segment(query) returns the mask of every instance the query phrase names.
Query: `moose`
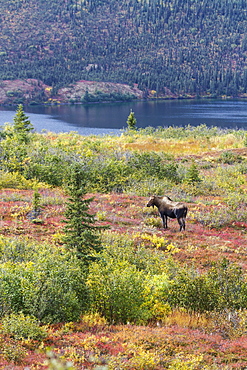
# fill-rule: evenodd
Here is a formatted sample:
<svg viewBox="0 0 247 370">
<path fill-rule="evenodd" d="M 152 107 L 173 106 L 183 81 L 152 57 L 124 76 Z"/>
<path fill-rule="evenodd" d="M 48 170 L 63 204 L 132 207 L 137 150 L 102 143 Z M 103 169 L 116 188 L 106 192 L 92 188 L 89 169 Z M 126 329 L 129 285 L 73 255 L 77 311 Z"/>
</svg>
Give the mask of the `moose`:
<svg viewBox="0 0 247 370">
<path fill-rule="evenodd" d="M 180 202 L 175 202 L 167 196 L 157 196 L 153 195 L 155 196 L 151 196 L 146 206 L 148 207 L 155 206 L 159 209 L 158 210 L 163 222 L 163 226 L 166 230 L 167 226 L 167 217 L 173 218 L 177 218 L 178 222 L 180 226 L 180 231 L 185 230 L 185 221 L 188 209 L 186 205 Z"/>
</svg>

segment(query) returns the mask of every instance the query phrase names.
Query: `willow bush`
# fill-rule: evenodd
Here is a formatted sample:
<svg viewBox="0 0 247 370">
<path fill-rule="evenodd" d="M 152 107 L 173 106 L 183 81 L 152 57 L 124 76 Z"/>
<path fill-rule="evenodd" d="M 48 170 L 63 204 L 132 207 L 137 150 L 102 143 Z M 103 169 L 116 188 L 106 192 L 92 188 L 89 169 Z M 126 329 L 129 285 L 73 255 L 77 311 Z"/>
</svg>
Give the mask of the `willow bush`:
<svg viewBox="0 0 247 370">
<path fill-rule="evenodd" d="M 0 268 L 0 315 L 4 316 L 11 313 L 17 313 L 22 311 L 26 315 L 32 315 L 44 323 L 50 323 L 62 321 L 70 321 L 77 320 L 84 311 L 88 308 L 89 300 L 88 291 L 85 281 L 85 275 L 79 262 L 74 256 L 64 252 L 61 247 L 59 250 L 47 245 L 36 245 L 29 246 L 27 241 L 21 244 L 17 240 L 11 243 L 7 241 L 3 249 L 4 242 L 2 241 L 2 248 Z M 18 257 L 18 250 L 21 252 Z"/>
<path fill-rule="evenodd" d="M 138 323 L 146 322 L 149 316 L 149 311 L 146 306 L 145 287 L 146 274 L 143 272 L 138 270 L 135 266 L 130 264 L 126 261 L 119 262 L 109 257 L 108 261 L 104 261 L 97 263 L 93 263 L 91 266 L 87 282 L 90 289 L 92 305 L 91 306 L 91 310 L 99 313 L 107 319 L 109 323 L 121 323 L 126 324 L 127 322 Z"/>
</svg>

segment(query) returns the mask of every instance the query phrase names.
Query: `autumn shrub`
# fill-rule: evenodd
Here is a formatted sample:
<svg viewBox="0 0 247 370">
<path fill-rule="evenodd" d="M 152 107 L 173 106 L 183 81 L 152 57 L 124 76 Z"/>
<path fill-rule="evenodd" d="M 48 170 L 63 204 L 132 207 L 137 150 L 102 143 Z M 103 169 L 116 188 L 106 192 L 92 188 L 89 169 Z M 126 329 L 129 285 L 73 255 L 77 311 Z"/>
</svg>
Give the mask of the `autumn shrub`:
<svg viewBox="0 0 247 370">
<path fill-rule="evenodd" d="M 218 159 L 219 162 L 226 164 L 231 164 L 229 165 L 239 162 L 240 162 L 244 159 L 241 156 L 231 151 L 225 151 L 221 153 Z"/>
<path fill-rule="evenodd" d="M 76 369 L 71 361 L 67 361 L 58 357 L 55 353 L 49 350 L 46 353 L 46 360 L 44 361 L 44 365 L 46 366 L 48 370 L 76 370 Z"/>
<path fill-rule="evenodd" d="M 228 200 L 230 206 L 224 205 L 226 206 L 220 205 L 222 206 L 216 206 L 212 208 L 208 211 L 205 210 L 196 212 L 195 217 L 201 224 L 210 228 L 214 228 L 218 229 L 224 226 L 229 225 L 237 221 L 240 222 L 245 222 L 247 215 L 246 203 L 238 204 L 236 198 L 236 202 L 234 205 L 234 200 L 230 197 Z"/>
<path fill-rule="evenodd" d="M 8 250 L 2 254 L 2 258 L 6 261 L 1 263 L 0 268 L 0 315 L 3 316 L 12 312 L 16 313 L 21 311 L 26 315 L 31 315 L 45 323 L 52 322 L 77 320 L 87 307 L 89 302 L 88 290 L 85 284 L 85 277 L 82 268 L 77 259 L 73 256 L 65 253 L 61 250 L 54 249 L 45 245 L 27 248 L 22 243 L 20 250 L 21 254 L 18 258 L 15 244 L 9 247 L 14 249 L 13 253 Z"/>
<path fill-rule="evenodd" d="M 90 289 L 92 303 L 91 308 L 92 312 L 97 312 L 108 320 L 109 323 L 121 323 L 126 324 L 127 322 L 138 323 L 144 322 L 147 320 L 149 313 L 145 305 L 145 301 L 146 301 L 144 293 L 146 275 L 143 271 L 138 271 L 137 268 L 126 261 L 119 262 L 112 258 L 107 260 L 96 263 L 93 263 L 90 267 L 90 271 L 87 282 Z"/>
<path fill-rule="evenodd" d="M 12 172 L 0 171 L 0 189 L 6 188 L 19 189 L 33 189 L 34 186 L 34 182 L 32 180 L 28 180 L 22 175 L 18 172 Z"/>
<path fill-rule="evenodd" d="M 164 153 L 157 153 L 152 151 L 150 152 L 133 152 L 128 161 L 128 165 L 132 170 L 132 171 L 140 173 L 142 177 L 156 177 L 159 179 L 167 178 L 167 179 L 172 181 L 179 182 L 179 178 L 177 172 L 177 165 L 172 161 L 172 157 Z"/>
<path fill-rule="evenodd" d="M 139 347 L 135 348 L 135 346 L 130 352 L 130 354 L 134 352 L 133 356 L 129 358 L 128 362 L 124 363 L 121 364 L 121 368 L 127 370 L 151 370 L 159 368 L 160 362 L 160 358 L 156 354 Z"/>
<path fill-rule="evenodd" d="M 83 323 L 87 325 L 88 328 L 91 328 L 96 326 L 99 327 L 103 327 L 107 325 L 107 322 L 105 318 L 101 316 L 96 312 L 97 313 L 87 313 L 83 315 L 81 319 Z"/>
<path fill-rule="evenodd" d="M 170 370 L 193 370 L 202 369 L 206 370 L 209 368 L 206 366 L 204 366 L 204 356 L 202 355 L 185 355 L 181 353 L 176 356 L 176 358 L 171 361 L 168 368 Z M 210 367 L 211 370 L 214 369 L 216 370 L 217 368 L 213 366 L 214 367 Z"/>
<path fill-rule="evenodd" d="M 218 294 L 207 275 L 197 275 L 193 270 L 183 269 L 181 268 L 171 282 L 167 294 L 167 302 L 173 307 L 178 307 L 187 309 L 188 311 L 201 313 L 211 311 L 218 306 Z"/>
<path fill-rule="evenodd" d="M 128 185 L 125 188 L 125 192 L 129 194 L 134 194 L 140 196 L 149 196 L 152 194 L 165 194 L 163 193 L 169 191 L 174 188 L 174 184 L 170 181 L 166 179 L 159 180 L 158 178 L 154 177 L 150 177 L 139 179 L 136 178 L 136 176 L 130 176 Z"/>
<path fill-rule="evenodd" d="M 120 262 L 126 261 L 130 264 L 135 266 L 139 270 L 152 274 L 158 274 L 165 271 L 167 267 L 167 260 L 162 252 L 157 249 L 151 250 L 142 245 L 143 240 L 140 236 L 140 234 L 128 235 L 120 235 L 107 231 L 103 233 L 102 239 L 103 249 L 101 254 L 101 258 L 106 261 L 110 258 L 112 258 Z"/>
<path fill-rule="evenodd" d="M 246 308 L 247 301 L 246 298 L 247 286 L 242 269 L 238 266 L 227 261 L 223 260 L 213 266 L 207 273 L 201 274 L 197 273 L 194 269 L 185 269 L 181 267 L 177 270 L 176 274 L 170 281 L 169 288 L 167 294 L 167 302 L 173 307 L 178 307 L 187 309 L 188 311 L 202 313 L 216 310 L 219 311 L 226 309 L 235 309 Z"/>
<path fill-rule="evenodd" d="M 226 166 L 228 167 L 220 166 L 215 169 L 214 180 L 216 182 L 217 186 L 221 188 L 225 193 L 229 193 L 234 192 L 237 188 L 239 193 L 240 192 L 242 187 L 246 182 L 245 176 L 242 172 L 239 166 L 240 165 L 235 165 L 231 166 Z"/>
<path fill-rule="evenodd" d="M 146 282 L 146 290 L 147 302 L 146 304 L 149 309 L 150 315 L 149 322 L 164 322 L 171 313 L 172 311 L 171 307 L 167 301 L 167 294 L 169 287 L 170 282 L 169 277 L 167 273 L 159 273 L 161 274 L 150 275 L 148 280 Z"/>
<path fill-rule="evenodd" d="M 91 191 L 105 193 L 113 191 L 118 192 L 123 192 L 124 188 L 128 183 L 128 169 L 124 160 L 113 158 L 109 156 L 109 158 L 103 158 L 103 157 L 91 164 L 90 175 L 89 173 Z"/>
<path fill-rule="evenodd" d="M 35 252 L 36 248 L 35 243 L 31 242 L 24 238 L 9 238 L 0 235 L 0 261 L 3 262 L 9 262 L 7 261 L 14 263 L 18 262 L 22 262 L 30 260 Z"/>
<path fill-rule="evenodd" d="M 1 319 L 1 331 L 3 334 L 7 334 L 16 339 L 32 339 L 40 341 L 48 336 L 47 330 L 43 327 L 41 327 L 37 319 L 29 315 L 24 315 L 22 312 L 17 314 L 13 313 L 9 315 L 5 316 Z"/>
</svg>

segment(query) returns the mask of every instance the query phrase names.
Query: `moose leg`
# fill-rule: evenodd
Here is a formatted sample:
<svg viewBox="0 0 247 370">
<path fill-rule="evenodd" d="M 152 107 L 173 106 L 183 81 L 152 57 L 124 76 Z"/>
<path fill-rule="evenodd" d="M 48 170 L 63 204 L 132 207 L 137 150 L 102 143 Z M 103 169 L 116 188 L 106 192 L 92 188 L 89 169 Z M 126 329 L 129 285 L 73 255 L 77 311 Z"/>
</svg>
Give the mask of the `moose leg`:
<svg viewBox="0 0 247 370">
<path fill-rule="evenodd" d="M 184 228 L 185 231 L 185 222 L 183 218 L 179 218 L 177 219 L 180 226 L 180 230 L 181 232 Z"/>
<path fill-rule="evenodd" d="M 184 231 L 185 229 L 185 218 L 182 218 L 183 226 Z"/>
<path fill-rule="evenodd" d="M 165 219 L 165 228 L 169 227 L 167 225 L 167 217 L 168 216 L 164 215 Z"/>
<path fill-rule="evenodd" d="M 160 212 L 161 219 L 162 217 L 163 226 L 166 230 L 167 227 L 167 216 L 165 214 L 161 213 Z"/>
</svg>

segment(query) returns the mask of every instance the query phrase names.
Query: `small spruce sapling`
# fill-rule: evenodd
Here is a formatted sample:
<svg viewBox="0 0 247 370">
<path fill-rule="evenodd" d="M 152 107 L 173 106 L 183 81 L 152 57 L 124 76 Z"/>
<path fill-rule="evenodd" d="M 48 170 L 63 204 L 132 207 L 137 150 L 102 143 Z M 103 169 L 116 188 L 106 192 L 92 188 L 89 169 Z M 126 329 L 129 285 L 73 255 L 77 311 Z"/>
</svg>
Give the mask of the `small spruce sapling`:
<svg viewBox="0 0 247 370">
<path fill-rule="evenodd" d="M 202 180 L 199 175 L 200 174 L 198 169 L 195 163 L 192 163 L 192 164 L 188 169 L 185 179 L 185 182 L 191 185 L 194 185 L 200 183 Z"/>
<path fill-rule="evenodd" d="M 22 104 L 20 104 L 17 109 L 16 113 L 14 117 L 14 121 L 13 126 L 14 133 L 20 142 L 27 143 L 29 142 L 29 133 L 33 130 L 33 126 L 28 118 L 24 113 Z"/>
<path fill-rule="evenodd" d="M 137 129 L 136 126 L 137 121 L 135 117 L 134 112 L 131 110 L 127 120 L 128 130 L 135 130 Z"/>
</svg>

